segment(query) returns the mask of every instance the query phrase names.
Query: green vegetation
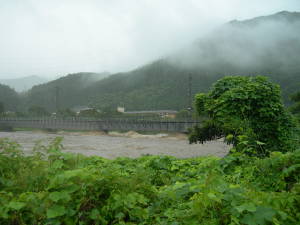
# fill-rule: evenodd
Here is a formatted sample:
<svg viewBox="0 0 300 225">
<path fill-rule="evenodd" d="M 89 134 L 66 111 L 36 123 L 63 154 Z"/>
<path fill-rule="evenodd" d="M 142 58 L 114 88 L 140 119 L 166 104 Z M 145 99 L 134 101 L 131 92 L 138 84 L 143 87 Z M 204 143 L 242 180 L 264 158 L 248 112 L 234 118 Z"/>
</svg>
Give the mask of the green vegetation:
<svg viewBox="0 0 300 225">
<path fill-rule="evenodd" d="M 21 104 L 20 96 L 18 96 L 17 92 L 16 92 L 8 86 L 0 84 L 0 96 L 1 108 L 2 112 L 7 111 L 15 111 L 20 110 L 21 107 L 20 102 Z"/>
<path fill-rule="evenodd" d="M 259 76 L 255 77 L 242 77 L 238 76 L 232 77 L 229 76 L 219 80 L 214 85 L 207 95 L 202 93 L 196 95 L 196 108 L 199 114 L 206 114 L 210 119 L 205 121 L 201 127 L 196 127 L 190 136 L 190 142 L 203 142 L 219 138 L 226 137 L 227 142 L 234 144 L 236 150 L 246 151 L 249 155 L 256 154 L 262 157 L 267 155 L 272 151 L 280 151 L 284 152 L 291 151 L 295 148 L 295 144 L 291 140 L 296 127 L 293 123 L 292 117 L 288 114 L 281 101 L 280 87 L 268 81 L 266 77 Z M 246 144 L 250 148 L 245 148 Z"/>
<path fill-rule="evenodd" d="M 300 220 L 300 150 L 285 154 L 277 152 L 272 153 L 269 158 L 261 159 L 247 156 L 240 153 L 234 153 L 222 159 L 214 157 L 206 157 L 186 159 L 178 159 L 166 156 L 145 156 L 137 159 L 121 158 L 114 160 L 109 160 L 98 157 L 88 157 L 62 152 L 60 143 L 58 139 L 47 147 L 39 146 L 33 155 L 29 156 L 24 155 L 17 144 L 11 142 L 3 138 L 0 143 L 0 224 L 141 224 L 216 224 L 227 224 L 264 225 L 275 224 L 296 225 Z"/>
<path fill-rule="evenodd" d="M 4 105 L 1 101 L 0 104 L 0 116 L 2 116 L 3 115 L 5 111 Z"/>
<path fill-rule="evenodd" d="M 50 115 L 49 111 L 48 113 L 46 109 L 40 106 L 33 106 L 29 107 L 28 111 L 28 115 L 35 117 L 43 117 L 50 116 Z"/>
<path fill-rule="evenodd" d="M 24 108 L 26 109 L 32 106 L 40 106 L 44 108 L 50 112 L 55 112 L 58 106 L 59 110 L 76 106 L 83 104 L 87 104 L 89 100 L 86 97 L 84 93 L 86 88 L 94 82 L 99 80 L 108 75 L 107 73 L 98 74 L 96 73 L 78 73 L 74 74 L 70 74 L 66 76 L 53 81 L 43 84 L 34 86 L 31 90 L 29 90 L 23 98 L 25 104 Z"/>
<path fill-rule="evenodd" d="M 300 122 L 300 91 L 296 93 L 291 96 L 291 100 L 295 103 L 289 108 L 292 113 L 295 114 L 295 115 L 298 119 Z"/>
<path fill-rule="evenodd" d="M 59 112 L 56 112 L 56 116 L 59 117 L 65 118 L 66 117 L 75 117 L 76 115 L 77 114 L 70 109 L 68 108 L 65 109 L 61 109 L 57 111 Z"/>
</svg>

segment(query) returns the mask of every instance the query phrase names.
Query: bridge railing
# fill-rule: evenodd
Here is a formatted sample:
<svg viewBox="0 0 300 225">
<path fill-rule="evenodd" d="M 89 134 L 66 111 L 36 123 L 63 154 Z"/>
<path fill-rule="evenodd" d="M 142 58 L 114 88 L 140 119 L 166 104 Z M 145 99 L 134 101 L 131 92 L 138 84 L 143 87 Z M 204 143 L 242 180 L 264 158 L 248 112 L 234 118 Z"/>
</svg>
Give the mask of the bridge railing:
<svg viewBox="0 0 300 225">
<path fill-rule="evenodd" d="M 27 120 L 25 121 L 38 120 L 57 120 L 86 121 L 158 121 L 165 122 L 163 121 L 170 122 L 199 122 L 203 121 L 201 119 L 185 118 L 157 118 L 137 117 L 128 118 L 116 117 L 107 117 L 103 118 L 91 117 L 0 117 L 0 121 L 18 121 L 23 120 L 21 121 Z"/>
<path fill-rule="evenodd" d="M 110 119 L 89 119 L 67 118 L 69 119 L 63 118 L 16 118 L 18 117 L 12 118 L 0 118 L 0 124 L 3 124 L 18 128 L 29 128 L 52 129 L 59 129 L 82 130 L 120 130 L 127 131 L 125 130 L 144 131 L 167 131 L 186 132 L 190 128 L 201 123 L 198 121 L 192 121 L 184 120 L 186 121 L 164 120 L 137 120 L 129 119 L 131 120 L 117 119 L 116 118 Z"/>
</svg>

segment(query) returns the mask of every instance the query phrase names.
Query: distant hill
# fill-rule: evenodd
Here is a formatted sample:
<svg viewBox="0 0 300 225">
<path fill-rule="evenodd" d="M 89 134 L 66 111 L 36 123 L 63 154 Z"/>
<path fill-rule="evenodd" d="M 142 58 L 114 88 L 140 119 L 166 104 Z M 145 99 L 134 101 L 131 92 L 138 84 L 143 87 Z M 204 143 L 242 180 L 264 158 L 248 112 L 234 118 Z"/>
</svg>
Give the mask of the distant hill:
<svg viewBox="0 0 300 225">
<path fill-rule="evenodd" d="M 189 46 L 170 56 L 127 73 L 117 74 L 94 84 L 85 91 L 96 106 L 101 107 L 124 105 L 129 109 L 159 109 L 163 108 L 180 109 L 188 107 L 189 73 L 192 78 L 192 94 L 202 91 L 206 91 L 214 81 L 226 75 L 262 75 L 269 76 L 272 81 L 279 83 L 282 87 L 285 100 L 289 101 L 287 95 L 300 89 L 300 13 L 281 12 L 270 16 L 258 17 L 250 20 L 229 22 L 205 37 L 196 41 Z"/>
<path fill-rule="evenodd" d="M 17 92 L 16 92 L 11 88 L 9 86 L 0 84 L 0 102 L 3 103 L 5 111 L 16 111 L 21 110 L 20 103 L 21 102 Z"/>
<path fill-rule="evenodd" d="M 35 105 L 41 106 L 45 108 L 50 111 L 55 111 L 57 103 L 59 108 L 69 108 L 76 105 L 79 103 L 86 101 L 85 97 L 84 92 L 87 87 L 91 85 L 96 82 L 110 75 L 106 72 L 102 73 L 91 73 L 81 72 L 67 75 L 58 79 L 42 84 L 35 86 L 26 93 L 24 100 L 26 104 L 26 108 Z M 59 99 L 56 104 L 56 98 Z"/>
<path fill-rule="evenodd" d="M 113 108 L 122 104 L 127 110 L 158 109 L 180 109 L 188 107 L 189 101 L 189 75 L 191 79 L 192 96 L 198 92 L 207 91 L 213 82 L 226 75 L 262 75 L 269 76 L 271 80 L 280 84 L 283 90 L 284 99 L 288 102 L 287 95 L 300 89 L 300 12 L 281 12 L 276 14 L 243 21 L 232 21 L 223 25 L 205 37 L 197 40 L 189 46 L 163 59 L 158 60 L 129 72 L 116 74 L 94 82 L 83 82 L 79 79 L 71 79 L 65 82 L 58 80 L 48 83 L 43 86 L 34 87 L 29 93 L 29 104 L 42 104 L 46 107 L 53 109 L 53 103 L 54 87 L 59 83 L 62 91 L 59 103 L 67 108 L 76 105 L 91 105 L 101 108 Z M 76 82 L 71 84 L 68 82 Z"/>
<path fill-rule="evenodd" d="M 200 70 L 184 69 L 171 63 L 166 59 L 162 59 L 127 73 L 122 73 L 113 75 L 108 78 L 95 83 L 85 90 L 84 94 L 88 97 L 90 104 L 100 108 L 114 108 L 120 105 L 125 106 L 126 110 L 136 110 L 167 109 L 181 109 L 188 106 L 189 74 L 192 74 L 192 85 L 193 95 L 200 90 L 208 90 L 209 85 L 216 80 L 216 75 L 207 76 L 206 74 L 202 74 Z"/>
<path fill-rule="evenodd" d="M 0 79 L 0 83 L 7 85 L 14 89 L 18 92 L 22 92 L 26 91 L 30 89 L 34 86 L 40 84 L 48 82 L 49 80 L 45 78 L 32 75 L 34 76 L 20 77 L 22 78 L 8 79 Z"/>
<path fill-rule="evenodd" d="M 241 21 L 235 20 L 232 21 L 228 23 L 232 25 L 251 26 L 249 27 L 254 26 L 265 24 L 271 22 L 271 23 L 275 22 L 286 23 L 298 23 L 299 21 L 299 17 L 300 13 L 298 12 L 281 11 L 272 15 L 266 16 L 262 16 L 251 19 Z"/>
</svg>

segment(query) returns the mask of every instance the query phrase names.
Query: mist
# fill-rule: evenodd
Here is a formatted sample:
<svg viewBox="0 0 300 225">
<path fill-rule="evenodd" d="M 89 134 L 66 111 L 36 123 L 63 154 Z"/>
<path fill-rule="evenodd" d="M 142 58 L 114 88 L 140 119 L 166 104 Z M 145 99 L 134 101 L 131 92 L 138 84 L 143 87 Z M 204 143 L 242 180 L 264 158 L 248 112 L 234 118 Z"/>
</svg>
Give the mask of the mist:
<svg viewBox="0 0 300 225">
<path fill-rule="evenodd" d="M 55 0 L 49 1 L 27 0 L 1 1 L 0 12 L 0 25 L 1 29 L 0 44 L 0 78 L 12 78 L 33 75 L 48 77 L 57 77 L 72 73 L 90 71 L 95 73 L 106 71 L 112 73 L 131 70 L 144 64 L 177 51 L 200 37 L 205 36 L 217 27 L 233 19 L 244 19 L 262 15 L 267 15 L 283 10 L 300 10 L 300 5 L 297 0 L 282 1 L 278 0 L 268 1 L 242 1 L 232 0 L 224 2 L 220 0 L 206 1 L 189 0 L 185 1 L 147 1 L 126 1 L 122 0 L 104 1 Z"/>
<path fill-rule="evenodd" d="M 258 18 L 254 21 L 249 22 L 245 21 L 231 21 L 231 22 L 219 27 L 209 34 L 197 40 L 187 47 L 168 58 L 170 62 L 177 66 L 187 69 L 198 69 L 223 73 L 222 75 L 232 75 L 237 70 L 239 74 L 242 71 L 251 71 L 252 75 L 258 75 L 253 73 L 261 73 L 262 71 L 267 73 L 274 68 L 278 71 L 289 71 L 289 73 L 297 73 L 300 69 L 299 49 L 300 43 L 300 37 L 299 33 L 300 27 L 300 20 L 291 21 L 293 17 L 288 20 L 284 17 L 286 13 L 282 12 L 273 16 L 266 21 L 264 17 Z M 294 15 L 299 15 L 299 13 L 294 13 Z"/>
</svg>

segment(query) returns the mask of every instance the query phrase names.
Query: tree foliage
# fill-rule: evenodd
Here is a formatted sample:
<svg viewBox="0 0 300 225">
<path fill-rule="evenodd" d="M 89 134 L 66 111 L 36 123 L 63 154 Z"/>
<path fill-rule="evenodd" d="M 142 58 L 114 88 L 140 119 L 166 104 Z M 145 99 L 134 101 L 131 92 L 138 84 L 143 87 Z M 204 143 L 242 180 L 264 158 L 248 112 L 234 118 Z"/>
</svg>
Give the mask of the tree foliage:
<svg viewBox="0 0 300 225">
<path fill-rule="evenodd" d="M 34 86 L 32 89 L 28 91 L 24 97 L 24 102 L 26 102 L 26 106 L 37 105 L 42 107 L 46 109 L 47 111 L 52 112 L 56 111 L 58 106 L 58 109 L 72 108 L 72 107 L 80 105 L 86 105 L 89 100 L 86 95 L 86 88 L 94 82 L 102 78 L 102 74 L 90 73 L 78 73 L 74 74 L 70 74 L 68 75 L 41 85 Z"/>
<path fill-rule="evenodd" d="M 270 151 L 280 151 L 284 152 L 292 150 L 293 146 L 291 142 L 291 137 L 294 125 L 291 117 L 286 111 L 281 101 L 281 94 L 279 86 L 268 81 L 266 77 L 259 76 L 251 77 L 229 76 L 218 80 L 207 94 L 202 93 L 195 95 L 196 107 L 199 114 L 207 113 L 209 120 L 204 123 L 202 127 L 196 127 L 193 131 L 190 137 L 190 142 L 198 142 L 202 143 L 209 140 L 225 137 L 227 142 L 234 144 L 235 148 L 245 150 L 244 143 L 248 146 L 252 146 L 247 153 L 253 154 L 253 147 L 256 153 L 262 156 L 268 155 Z"/>
<path fill-rule="evenodd" d="M 5 108 L 3 103 L 1 101 L 0 103 L 0 115 L 3 115 L 4 111 L 5 113 Z"/>
<path fill-rule="evenodd" d="M 291 96 L 291 100 L 295 103 L 289 108 L 292 113 L 296 115 L 299 119 L 300 121 L 300 91 L 296 93 Z"/>
<path fill-rule="evenodd" d="M 50 116 L 50 113 L 44 108 L 40 106 L 32 106 L 30 107 L 29 107 L 28 111 L 28 115 L 31 116 Z"/>
<path fill-rule="evenodd" d="M 21 104 L 20 97 L 17 92 L 16 92 L 11 88 L 9 86 L 0 84 L 0 102 L 2 102 L 4 104 L 5 108 L 5 110 L 10 111 L 15 111 L 21 108 Z"/>
<path fill-rule="evenodd" d="M 76 115 L 77 114 L 70 109 L 68 108 L 64 108 L 66 109 L 61 109 L 57 111 L 59 112 L 56 112 L 56 116 L 59 117 L 65 118 L 66 117 L 75 117 Z"/>
</svg>

